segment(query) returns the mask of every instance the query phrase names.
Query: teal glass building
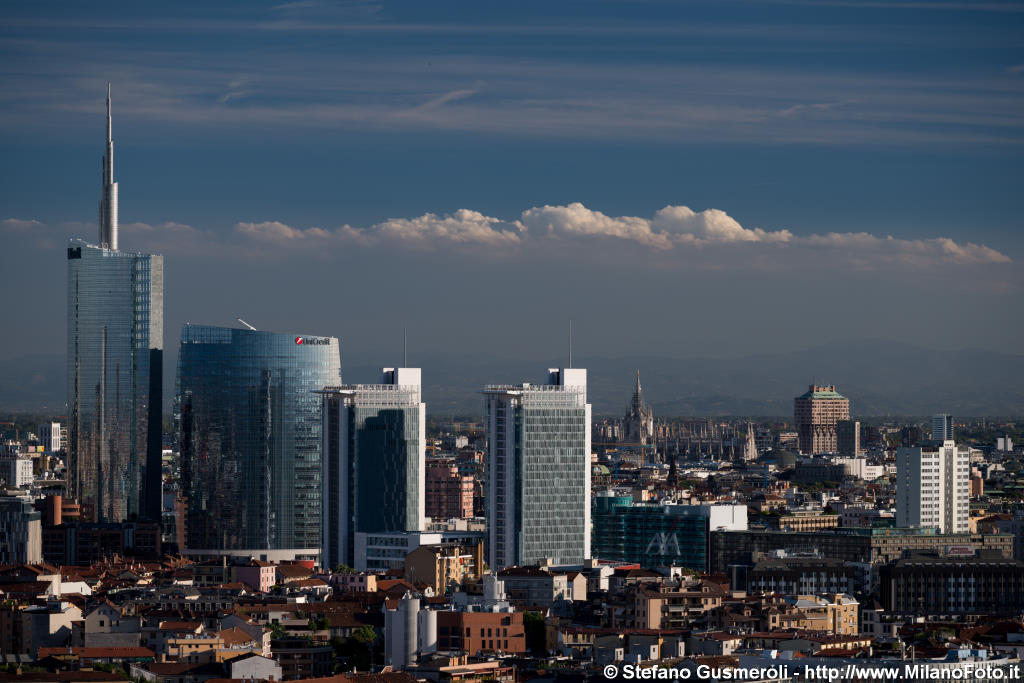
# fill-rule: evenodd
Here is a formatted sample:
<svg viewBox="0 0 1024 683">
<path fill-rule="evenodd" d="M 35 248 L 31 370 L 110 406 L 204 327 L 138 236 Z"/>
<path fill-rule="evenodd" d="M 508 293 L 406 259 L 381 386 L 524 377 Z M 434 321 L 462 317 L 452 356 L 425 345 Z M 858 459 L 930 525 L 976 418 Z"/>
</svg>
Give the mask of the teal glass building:
<svg viewBox="0 0 1024 683">
<path fill-rule="evenodd" d="M 260 559 L 318 559 L 320 545 L 322 428 L 319 389 L 341 382 L 339 341 L 332 338 L 185 324 L 181 334 L 176 383 L 176 405 L 183 495 L 186 499 L 185 526 L 186 555 L 229 554 L 252 555 Z"/>
<path fill-rule="evenodd" d="M 68 489 L 82 506 L 83 516 L 87 521 L 118 522 L 138 517 L 160 519 L 161 493 L 162 363 L 163 346 L 163 257 L 101 247 L 73 239 L 67 249 L 68 279 L 67 301 Z"/>
<path fill-rule="evenodd" d="M 610 495 L 594 496 L 592 550 L 593 556 L 605 560 L 640 564 L 645 568 L 679 566 L 705 572 L 708 568 L 710 531 L 720 529 L 743 530 L 747 528 L 746 506 L 740 505 L 685 505 L 646 503 L 634 503 L 632 496 Z"/>
</svg>

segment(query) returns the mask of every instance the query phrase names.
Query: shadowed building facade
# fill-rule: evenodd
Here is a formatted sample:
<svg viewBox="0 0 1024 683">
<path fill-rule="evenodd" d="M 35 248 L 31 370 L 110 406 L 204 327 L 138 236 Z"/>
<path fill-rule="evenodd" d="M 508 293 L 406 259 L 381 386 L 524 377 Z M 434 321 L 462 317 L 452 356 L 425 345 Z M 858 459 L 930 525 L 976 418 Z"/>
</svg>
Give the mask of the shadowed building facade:
<svg viewBox="0 0 1024 683">
<path fill-rule="evenodd" d="M 327 387 L 321 392 L 324 430 L 323 459 L 323 561 L 326 567 L 341 564 L 357 566 L 355 533 L 410 532 L 422 531 L 425 523 L 425 405 L 421 400 L 421 372 L 419 368 L 383 368 L 381 384 L 371 384 Z"/>
</svg>

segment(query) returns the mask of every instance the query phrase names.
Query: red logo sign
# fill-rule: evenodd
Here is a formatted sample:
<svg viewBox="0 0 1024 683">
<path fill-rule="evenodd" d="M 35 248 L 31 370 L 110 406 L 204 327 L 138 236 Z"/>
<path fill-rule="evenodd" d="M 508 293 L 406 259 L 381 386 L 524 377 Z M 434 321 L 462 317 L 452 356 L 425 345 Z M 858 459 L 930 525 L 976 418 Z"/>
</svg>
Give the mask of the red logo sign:
<svg viewBox="0 0 1024 683">
<path fill-rule="evenodd" d="M 303 337 L 299 336 L 295 338 L 295 343 L 299 345 L 304 344 L 304 340 Z"/>
</svg>

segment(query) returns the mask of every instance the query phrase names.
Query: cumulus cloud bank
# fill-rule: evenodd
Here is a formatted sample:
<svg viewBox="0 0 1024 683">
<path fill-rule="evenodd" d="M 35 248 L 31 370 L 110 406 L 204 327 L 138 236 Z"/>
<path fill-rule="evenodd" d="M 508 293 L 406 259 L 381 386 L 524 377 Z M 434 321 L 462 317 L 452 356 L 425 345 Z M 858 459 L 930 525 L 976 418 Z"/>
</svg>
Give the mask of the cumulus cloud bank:
<svg viewBox="0 0 1024 683">
<path fill-rule="evenodd" d="M 383 246 L 424 250 L 460 248 L 503 252 L 559 242 L 582 248 L 586 243 L 631 245 L 673 258 L 691 252 L 720 255 L 719 264 L 743 263 L 728 256 L 736 249 L 753 249 L 768 255 L 783 250 L 797 259 L 802 252 L 816 259 L 825 251 L 830 261 L 864 267 L 888 264 L 923 266 L 939 264 L 998 264 L 1011 262 L 1010 257 L 990 247 L 948 238 L 906 239 L 863 232 L 832 232 L 799 236 L 786 229 L 774 230 L 744 227 L 721 209 L 696 211 L 684 206 L 665 206 L 650 217 L 608 215 L 577 202 L 562 206 L 533 207 L 523 211 L 517 219 L 505 220 L 464 208 L 445 215 L 428 213 L 412 218 L 391 218 L 368 227 L 298 228 L 279 221 L 236 222 L 231 239 L 180 223 L 170 222 L 155 226 L 142 223 L 123 224 L 124 231 L 135 236 L 140 243 L 132 248 L 172 252 L 200 249 L 208 252 L 219 244 L 244 245 L 255 251 L 276 255 L 287 249 L 314 249 L 325 255 L 335 248 Z M 0 230 L 15 233 L 46 233 L 48 226 L 36 220 L 9 218 L 0 221 Z"/>
<path fill-rule="evenodd" d="M 967 242 L 959 243 L 948 237 L 910 240 L 862 232 L 817 234 L 798 236 L 786 229 L 772 230 L 744 227 L 725 212 L 717 209 L 695 211 L 685 206 L 665 206 L 649 218 L 634 216 L 610 216 L 577 202 L 562 206 L 533 207 L 522 212 L 518 219 L 507 221 L 464 208 L 447 215 L 429 213 L 413 218 L 395 218 L 364 228 L 347 225 L 331 230 L 315 227 L 301 230 L 276 221 L 236 224 L 235 233 L 261 241 L 298 246 L 307 245 L 354 244 L 368 247 L 381 244 L 422 249 L 445 248 L 455 245 L 491 247 L 519 247 L 551 240 L 586 242 L 604 239 L 635 244 L 659 252 L 744 245 L 771 248 L 826 250 L 863 265 L 888 262 L 922 265 L 934 263 L 987 264 L 1010 263 L 1010 257 L 990 247 Z"/>
</svg>

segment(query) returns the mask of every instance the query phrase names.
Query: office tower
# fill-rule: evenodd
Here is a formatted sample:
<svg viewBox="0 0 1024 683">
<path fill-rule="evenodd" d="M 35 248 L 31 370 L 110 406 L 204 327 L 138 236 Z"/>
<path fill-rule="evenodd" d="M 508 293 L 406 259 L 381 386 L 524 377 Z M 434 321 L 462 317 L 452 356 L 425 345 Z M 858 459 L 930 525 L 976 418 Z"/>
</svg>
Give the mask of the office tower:
<svg viewBox="0 0 1024 683">
<path fill-rule="evenodd" d="M 66 434 L 61 422 L 47 422 L 40 425 L 39 430 L 39 440 L 45 451 L 51 453 L 60 451 L 64 449 L 66 444 Z"/>
<path fill-rule="evenodd" d="M 233 554 L 264 560 L 317 559 L 320 545 L 321 411 L 318 390 L 341 382 L 338 338 L 309 336 L 186 324 L 181 333 L 177 373 L 178 440 L 185 511 L 185 544 L 189 555 Z"/>
<path fill-rule="evenodd" d="M 136 515 L 159 520 L 161 507 L 162 358 L 163 348 L 163 256 L 117 251 L 117 185 L 113 180 L 113 148 L 108 87 L 106 152 L 103 161 L 103 187 L 100 205 L 99 246 L 72 239 L 68 251 L 68 431 L 67 435 L 69 491 L 81 504 L 85 519 L 93 521 L 121 521 Z"/>
<path fill-rule="evenodd" d="M 328 386 L 321 392 L 324 428 L 322 564 L 333 567 L 338 564 L 355 566 L 355 533 L 423 531 L 425 520 L 425 406 L 421 399 L 421 370 L 417 368 L 383 368 L 381 384 Z M 395 560 L 401 564 L 403 554 Z"/>
<path fill-rule="evenodd" d="M 938 441 L 954 440 L 953 427 L 953 419 L 951 414 L 939 414 L 932 417 L 932 425 L 931 440 Z"/>
<path fill-rule="evenodd" d="M 941 442 L 926 442 L 919 446 L 899 448 L 897 452 L 897 498 L 896 521 L 898 527 L 934 527 L 944 534 L 968 532 L 970 477 L 969 448 L 958 448 L 952 439 Z"/>
<path fill-rule="evenodd" d="M 484 389 L 487 420 L 488 448 L 487 475 L 488 565 L 495 570 L 510 566 L 536 564 L 546 557 L 558 564 L 579 563 L 590 556 L 591 513 L 590 504 L 590 437 L 591 407 L 586 398 L 587 377 L 585 369 L 549 369 L 546 384 L 490 385 Z"/>
<path fill-rule="evenodd" d="M 810 385 L 807 392 L 794 399 L 794 417 L 798 435 L 798 449 L 805 454 L 834 453 L 837 449 L 837 441 L 836 426 L 838 421 L 850 419 L 849 400 L 836 392 L 835 386 Z"/>
<path fill-rule="evenodd" d="M 836 450 L 839 455 L 851 457 L 856 457 L 861 454 L 860 439 L 860 422 L 851 420 L 839 420 L 836 426 L 836 435 L 837 443 Z"/>
</svg>

